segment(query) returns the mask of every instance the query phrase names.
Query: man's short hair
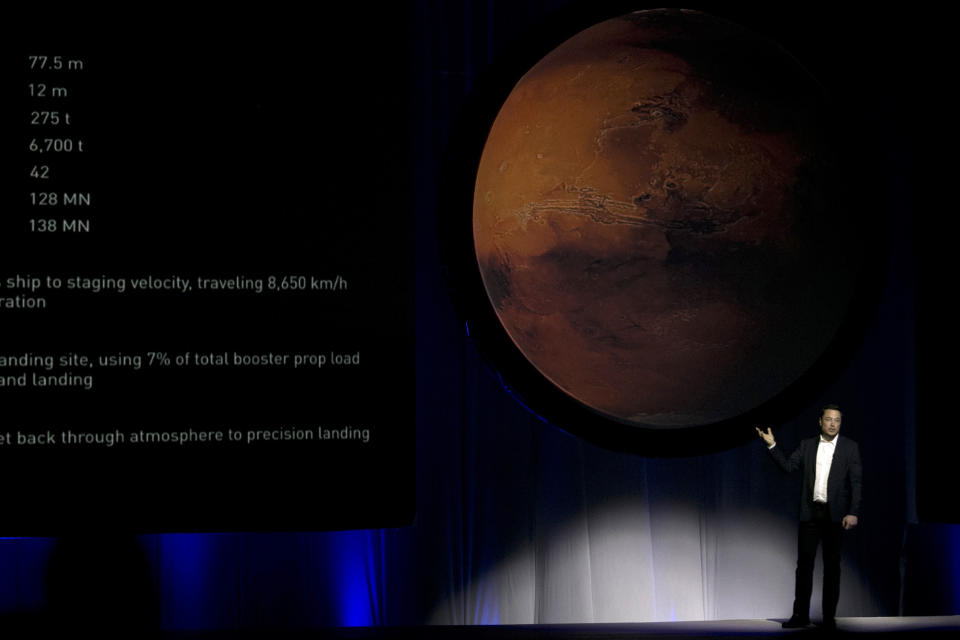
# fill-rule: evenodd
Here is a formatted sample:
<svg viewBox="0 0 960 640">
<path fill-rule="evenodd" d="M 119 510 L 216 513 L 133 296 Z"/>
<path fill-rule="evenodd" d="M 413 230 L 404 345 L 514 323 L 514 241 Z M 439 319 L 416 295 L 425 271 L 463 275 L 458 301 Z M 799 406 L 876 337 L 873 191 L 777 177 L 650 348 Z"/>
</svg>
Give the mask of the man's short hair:
<svg viewBox="0 0 960 640">
<path fill-rule="evenodd" d="M 842 412 L 839 406 L 835 404 L 829 404 L 824 406 L 821 412 L 820 418 L 822 418 L 827 410 L 834 410 L 841 414 L 842 417 Z"/>
</svg>

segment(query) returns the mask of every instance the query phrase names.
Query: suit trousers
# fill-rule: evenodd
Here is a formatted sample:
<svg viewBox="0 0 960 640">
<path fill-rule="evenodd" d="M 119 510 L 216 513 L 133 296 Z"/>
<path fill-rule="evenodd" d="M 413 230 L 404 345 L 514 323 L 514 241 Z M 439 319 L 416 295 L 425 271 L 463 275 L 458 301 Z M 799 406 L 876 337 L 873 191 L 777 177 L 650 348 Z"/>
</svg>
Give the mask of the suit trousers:
<svg viewBox="0 0 960 640">
<path fill-rule="evenodd" d="M 822 606 L 824 619 L 831 619 L 835 617 L 839 595 L 841 544 L 843 529 L 840 523 L 831 522 L 826 503 L 814 503 L 812 507 L 813 520 L 799 523 L 798 546 L 798 557 L 793 615 L 803 618 L 809 618 L 809 607 L 812 590 L 813 574 L 817 548 L 821 542 L 823 546 L 823 557 L 824 577 Z"/>
</svg>

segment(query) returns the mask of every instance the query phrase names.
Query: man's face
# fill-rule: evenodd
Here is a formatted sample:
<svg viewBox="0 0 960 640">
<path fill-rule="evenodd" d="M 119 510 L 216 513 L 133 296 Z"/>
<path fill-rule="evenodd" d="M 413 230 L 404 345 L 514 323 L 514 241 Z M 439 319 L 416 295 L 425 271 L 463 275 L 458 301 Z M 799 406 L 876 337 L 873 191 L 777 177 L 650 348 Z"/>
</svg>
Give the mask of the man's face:
<svg viewBox="0 0 960 640">
<path fill-rule="evenodd" d="M 829 409 L 823 412 L 819 422 L 822 434 L 826 440 L 831 440 L 838 434 L 841 424 L 841 414 L 838 410 Z"/>
</svg>

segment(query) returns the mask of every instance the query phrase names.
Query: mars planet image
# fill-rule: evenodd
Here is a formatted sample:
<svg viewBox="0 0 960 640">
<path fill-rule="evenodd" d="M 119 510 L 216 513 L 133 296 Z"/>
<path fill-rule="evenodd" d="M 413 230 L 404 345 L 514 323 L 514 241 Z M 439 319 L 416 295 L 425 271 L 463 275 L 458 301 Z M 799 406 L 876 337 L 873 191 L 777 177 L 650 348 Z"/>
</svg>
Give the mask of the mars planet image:
<svg viewBox="0 0 960 640">
<path fill-rule="evenodd" d="M 588 27 L 547 54 L 518 81 L 494 120 L 480 159 L 473 200 L 473 241 L 483 286 L 505 332 L 536 370 L 573 400 L 608 419 L 639 427 L 665 429 L 714 424 L 738 416 L 774 398 L 804 374 L 827 351 L 852 303 L 863 253 L 854 198 L 847 197 L 841 151 L 843 134 L 826 91 L 802 65 L 775 42 L 731 22 L 695 11 L 668 9 L 635 12 Z"/>
</svg>

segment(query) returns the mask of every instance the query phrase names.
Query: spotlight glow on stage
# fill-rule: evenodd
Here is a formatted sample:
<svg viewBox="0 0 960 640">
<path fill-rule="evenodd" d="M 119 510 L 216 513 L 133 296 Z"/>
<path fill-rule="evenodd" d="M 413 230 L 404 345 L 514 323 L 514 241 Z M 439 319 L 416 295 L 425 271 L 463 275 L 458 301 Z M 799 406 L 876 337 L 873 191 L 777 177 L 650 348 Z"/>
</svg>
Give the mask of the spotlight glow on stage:
<svg viewBox="0 0 960 640">
<path fill-rule="evenodd" d="M 447 625 L 612 623 L 766 619 L 788 618 L 791 611 L 796 563 L 796 521 L 756 509 L 705 510 L 692 503 L 647 504 L 625 499 L 579 513 L 559 524 L 541 529 L 539 524 L 515 551 L 495 565 L 468 576 L 434 608 L 428 623 Z M 879 615 L 869 596 L 869 590 L 854 567 L 844 562 L 840 615 Z M 810 614 L 816 619 L 821 613 L 822 567 L 818 561 Z"/>
</svg>

